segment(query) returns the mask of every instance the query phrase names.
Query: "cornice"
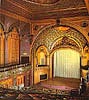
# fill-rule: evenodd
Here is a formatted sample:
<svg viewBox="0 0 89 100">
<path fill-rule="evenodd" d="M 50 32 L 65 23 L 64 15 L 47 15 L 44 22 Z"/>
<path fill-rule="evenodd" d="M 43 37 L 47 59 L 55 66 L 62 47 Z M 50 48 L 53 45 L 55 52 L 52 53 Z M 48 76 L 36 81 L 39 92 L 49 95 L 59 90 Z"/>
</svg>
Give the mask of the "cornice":
<svg viewBox="0 0 89 100">
<path fill-rule="evenodd" d="M 31 23 L 32 22 L 28 19 L 19 15 L 15 14 L 5 10 L 0 8 L 0 14 L 2 14 L 6 16 L 12 17 L 13 18 L 27 23 Z"/>
</svg>

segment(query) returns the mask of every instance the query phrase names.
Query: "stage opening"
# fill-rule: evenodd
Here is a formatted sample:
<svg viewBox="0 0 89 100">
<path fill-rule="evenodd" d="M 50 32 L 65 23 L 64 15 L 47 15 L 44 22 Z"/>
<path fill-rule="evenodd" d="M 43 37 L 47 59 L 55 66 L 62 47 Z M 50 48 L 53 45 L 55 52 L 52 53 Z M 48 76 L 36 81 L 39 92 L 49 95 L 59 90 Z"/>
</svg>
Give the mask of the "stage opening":
<svg viewBox="0 0 89 100">
<path fill-rule="evenodd" d="M 78 78 L 79 80 L 80 76 L 80 53 L 75 50 L 71 49 L 61 49 L 57 50 L 55 53 L 54 51 L 53 58 L 53 77 L 58 77 L 73 78 Z"/>
</svg>

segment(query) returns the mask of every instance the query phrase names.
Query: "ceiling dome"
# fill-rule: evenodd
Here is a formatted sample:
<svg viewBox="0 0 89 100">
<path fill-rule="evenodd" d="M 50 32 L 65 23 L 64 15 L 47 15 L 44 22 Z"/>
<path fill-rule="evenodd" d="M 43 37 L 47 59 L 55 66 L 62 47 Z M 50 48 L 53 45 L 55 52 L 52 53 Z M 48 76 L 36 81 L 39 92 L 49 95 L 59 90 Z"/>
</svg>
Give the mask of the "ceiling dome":
<svg viewBox="0 0 89 100">
<path fill-rule="evenodd" d="M 59 1 L 60 0 L 27 0 L 25 1 L 30 1 L 35 3 L 44 4 L 53 4 Z"/>
</svg>

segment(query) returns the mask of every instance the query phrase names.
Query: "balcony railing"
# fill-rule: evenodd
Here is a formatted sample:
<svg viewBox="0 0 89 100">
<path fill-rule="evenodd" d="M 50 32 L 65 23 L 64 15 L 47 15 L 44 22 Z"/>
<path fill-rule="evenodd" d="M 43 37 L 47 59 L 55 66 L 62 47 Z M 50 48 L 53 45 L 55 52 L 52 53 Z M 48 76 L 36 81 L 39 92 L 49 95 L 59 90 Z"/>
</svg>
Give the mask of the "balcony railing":
<svg viewBox="0 0 89 100">
<path fill-rule="evenodd" d="M 30 65 L 29 63 L 25 63 L 27 64 L 23 64 L 11 65 L 3 67 L 0 67 L 0 72 L 3 72 L 15 69 L 20 68 L 26 67 Z"/>
<path fill-rule="evenodd" d="M 14 65 L 10 66 L 0 67 L 0 80 L 11 77 L 14 77 L 19 74 L 22 74 L 27 71 L 31 70 L 31 68 L 32 68 L 30 64 L 27 63 L 25 64 Z"/>
</svg>

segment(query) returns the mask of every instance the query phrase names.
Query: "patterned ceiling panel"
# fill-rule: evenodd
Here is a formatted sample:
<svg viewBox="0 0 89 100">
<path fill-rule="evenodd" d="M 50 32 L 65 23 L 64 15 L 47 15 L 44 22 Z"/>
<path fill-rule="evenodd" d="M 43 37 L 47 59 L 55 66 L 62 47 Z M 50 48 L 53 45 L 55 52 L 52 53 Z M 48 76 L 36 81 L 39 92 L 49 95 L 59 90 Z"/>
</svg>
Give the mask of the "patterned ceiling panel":
<svg viewBox="0 0 89 100">
<path fill-rule="evenodd" d="M 32 0 L 28 1 L 30 0 L 15 0 L 15 1 L 20 3 L 25 6 L 29 8 L 31 8 L 32 11 L 39 11 L 40 10 L 40 11 L 44 9 L 44 12 L 46 10 L 55 9 L 53 10 L 59 9 L 72 8 L 74 8 L 85 7 L 85 3 L 84 0 L 58 0 L 59 1 L 53 5 L 47 4 L 49 5 L 43 5 L 30 2 Z M 56 1 L 58 1 L 56 0 L 54 0 Z M 40 0 L 40 1 L 41 1 L 42 0 Z M 23 1 L 24 1 L 24 2 L 23 3 Z M 40 9 L 40 8 L 41 8 L 42 9 Z"/>
<path fill-rule="evenodd" d="M 22 16 L 29 19 L 29 18 L 33 20 L 36 19 L 40 20 L 39 19 L 51 18 L 55 18 L 55 19 L 59 17 L 59 18 L 68 17 L 74 16 L 72 17 L 81 16 L 85 16 L 87 15 L 88 17 L 88 13 L 86 5 L 84 1 L 85 0 L 2 0 L 2 4 L 1 5 L 2 9 L 6 10 L 11 12 Z"/>
</svg>

